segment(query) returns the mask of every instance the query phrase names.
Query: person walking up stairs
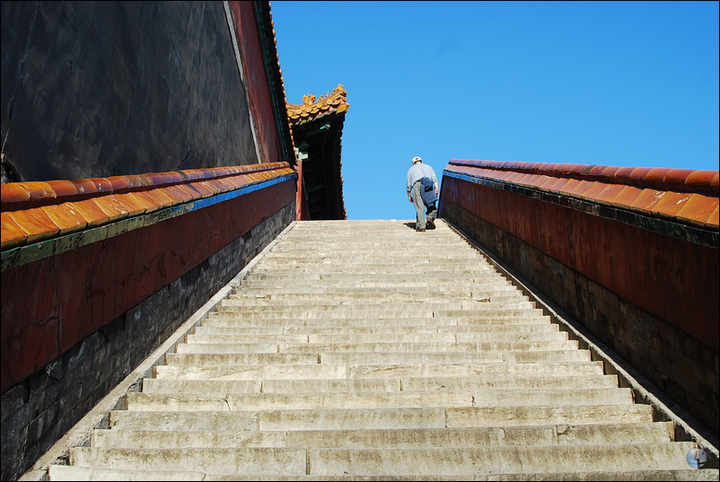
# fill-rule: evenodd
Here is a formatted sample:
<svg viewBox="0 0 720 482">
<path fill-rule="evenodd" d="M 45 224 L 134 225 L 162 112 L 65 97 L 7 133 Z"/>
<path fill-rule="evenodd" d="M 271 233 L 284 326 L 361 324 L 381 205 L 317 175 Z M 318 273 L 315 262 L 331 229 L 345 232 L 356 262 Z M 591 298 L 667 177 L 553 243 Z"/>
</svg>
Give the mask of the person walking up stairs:
<svg viewBox="0 0 720 482">
<path fill-rule="evenodd" d="M 107 428 L 94 429 L 90 446 L 72 448 L 68 465 L 51 465 L 49 480 L 469 480 L 590 480 L 613 479 L 717 480 L 718 469 L 693 470 L 685 460 L 694 443 L 675 441 L 673 423 L 653 420 L 653 407 L 635 403 L 631 389 L 618 387 L 618 376 L 605 374 L 602 361 L 596 361 L 507 279 L 488 260 L 439 218 L 435 230 L 416 236 L 413 221 L 316 221 L 295 223 L 260 260 L 238 288 L 207 316 L 142 384 L 142 391 L 126 393 L 125 409 L 111 411 Z"/>
</svg>

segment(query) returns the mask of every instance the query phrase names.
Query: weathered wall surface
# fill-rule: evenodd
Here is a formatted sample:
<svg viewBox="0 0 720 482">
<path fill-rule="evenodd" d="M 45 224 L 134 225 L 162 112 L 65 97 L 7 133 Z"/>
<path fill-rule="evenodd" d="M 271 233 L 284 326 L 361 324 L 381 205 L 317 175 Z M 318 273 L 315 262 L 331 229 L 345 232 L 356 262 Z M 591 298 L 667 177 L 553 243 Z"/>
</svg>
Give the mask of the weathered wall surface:
<svg viewBox="0 0 720 482">
<path fill-rule="evenodd" d="M 440 214 L 454 223 L 534 285 L 567 313 L 585 325 L 591 332 L 716 433 L 718 429 L 718 387 L 719 263 L 717 241 L 717 172 L 696 188 L 712 194 L 700 194 L 689 184 L 679 197 L 670 184 L 655 183 L 653 188 L 641 185 L 642 176 L 613 181 L 608 178 L 564 174 L 553 166 L 531 169 L 516 163 L 505 168 L 499 162 L 495 169 L 482 161 L 469 161 L 463 166 L 451 162 L 444 172 Z M 666 195 L 675 218 L 654 207 Z M 681 217 L 676 216 L 692 197 L 694 204 Z M 584 182 L 588 184 L 582 191 L 575 188 Z"/>
<path fill-rule="evenodd" d="M 3 1 L 0 15 L 2 36 L 0 115 L 5 174 L 10 181 L 87 178 L 268 162 L 257 157 L 250 121 L 247 96 L 239 73 L 227 18 L 222 2 L 7 2 Z"/>
</svg>

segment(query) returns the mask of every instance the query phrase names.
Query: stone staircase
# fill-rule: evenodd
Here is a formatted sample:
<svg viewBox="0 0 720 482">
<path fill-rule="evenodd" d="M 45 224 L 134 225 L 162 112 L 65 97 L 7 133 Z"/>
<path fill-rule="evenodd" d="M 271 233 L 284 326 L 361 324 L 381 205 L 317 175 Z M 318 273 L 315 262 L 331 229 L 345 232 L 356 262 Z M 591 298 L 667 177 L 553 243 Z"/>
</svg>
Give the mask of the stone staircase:
<svg viewBox="0 0 720 482">
<path fill-rule="evenodd" d="M 126 409 L 110 412 L 108 429 L 94 429 L 90 446 L 71 449 L 69 464 L 49 467 L 49 480 L 597 480 L 718 480 L 718 469 L 692 470 L 686 461 L 692 442 L 675 442 L 672 422 L 653 422 L 653 407 L 634 403 L 632 390 L 618 387 L 617 376 L 604 374 L 603 362 L 595 361 L 505 278 L 483 256 L 440 220 L 436 229 L 416 234 L 412 223 L 399 221 L 297 222 L 259 262 L 237 290 L 219 305 L 143 384 L 142 391 L 126 394 Z"/>
</svg>

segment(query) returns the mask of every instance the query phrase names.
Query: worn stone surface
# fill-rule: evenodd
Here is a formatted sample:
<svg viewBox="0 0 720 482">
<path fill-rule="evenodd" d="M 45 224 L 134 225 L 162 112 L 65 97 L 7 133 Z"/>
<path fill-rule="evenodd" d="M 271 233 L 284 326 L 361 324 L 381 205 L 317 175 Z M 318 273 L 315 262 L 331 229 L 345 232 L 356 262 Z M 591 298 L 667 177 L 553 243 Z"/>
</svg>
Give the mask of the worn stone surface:
<svg viewBox="0 0 720 482">
<path fill-rule="evenodd" d="M 110 476 L 142 479 L 139 469 L 162 478 L 177 472 L 181 478 L 287 480 L 376 478 L 385 480 L 620 479 L 632 473 L 647 477 L 707 479 L 707 471 L 690 472 L 685 458 L 694 443 L 675 441 L 674 423 L 655 421 L 651 404 L 636 404 L 632 389 L 618 386 L 619 377 L 605 373 L 603 362 L 592 360 L 591 352 L 561 330 L 517 288 L 502 291 L 503 302 L 492 302 L 496 284 L 475 281 L 478 272 L 496 270 L 488 261 L 440 220 L 437 229 L 420 234 L 401 221 L 296 222 L 273 246 L 234 290 L 175 347 L 143 382 L 142 390 L 125 393 L 107 425 L 94 430 L 91 447 L 72 448 L 68 467 L 50 467 L 50 479 L 74 476 L 81 480 Z M 433 280 L 444 296 L 435 299 L 425 295 L 426 287 L 398 292 L 391 286 L 393 273 L 406 284 L 430 271 L 439 275 Z M 464 256 L 463 264 L 438 256 L 446 247 Z M 372 288 L 373 297 L 364 296 L 377 276 L 388 286 Z M 353 245 L 353 255 L 343 248 L 345 239 Z"/>
</svg>

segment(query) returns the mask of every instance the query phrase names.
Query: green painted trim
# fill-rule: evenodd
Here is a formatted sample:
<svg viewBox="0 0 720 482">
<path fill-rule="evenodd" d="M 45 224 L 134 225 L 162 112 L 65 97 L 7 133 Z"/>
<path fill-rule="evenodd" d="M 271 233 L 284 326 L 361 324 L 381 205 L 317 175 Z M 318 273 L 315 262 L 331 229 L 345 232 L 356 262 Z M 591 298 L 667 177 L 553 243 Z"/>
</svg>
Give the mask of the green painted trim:
<svg viewBox="0 0 720 482">
<path fill-rule="evenodd" d="M 252 183 L 235 190 L 173 206 L 149 213 L 131 217 L 97 227 L 92 228 L 27 245 L 12 248 L 1 253 L 1 271 L 17 267 L 50 257 L 117 236 L 138 229 L 145 228 L 169 219 L 178 217 L 193 211 L 217 204 L 276 184 L 291 180 L 296 183 L 297 173 L 283 175 L 267 180 Z"/>
</svg>

